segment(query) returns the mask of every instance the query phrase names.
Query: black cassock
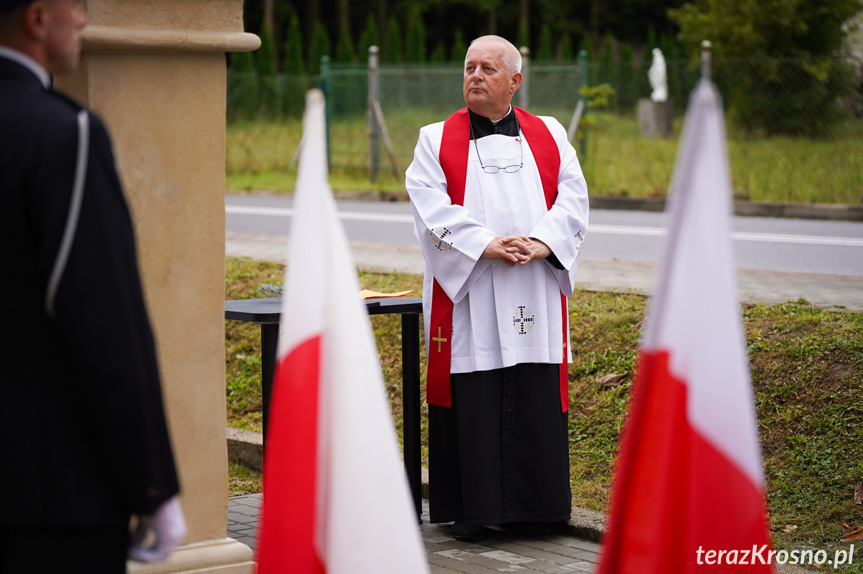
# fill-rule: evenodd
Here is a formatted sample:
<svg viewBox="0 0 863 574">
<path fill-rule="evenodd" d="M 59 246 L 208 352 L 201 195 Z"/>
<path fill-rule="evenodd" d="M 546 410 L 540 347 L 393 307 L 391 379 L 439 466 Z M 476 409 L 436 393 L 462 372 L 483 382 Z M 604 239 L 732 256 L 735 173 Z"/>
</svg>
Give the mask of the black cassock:
<svg viewBox="0 0 863 574">
<path fill-rule="evenodd" d="M 508 368 L 451 375 L 452 408 L 429 406 L 430 522 L 462 521 L 485 525 L 519 522 L 556 522 L 570 519 L 571 497 L 569 478 L 568 413 L 561 411 L 558 364 L 520 364 Z"/>
<path fill-rule="evenodd" d="M 155 345 L 140 284 L 132 224 L 115 168 L 109 135 L 98 117 L 90 113 L 89 159 L 78 224 L 56 296 L 53 319 L 46 313 L 46 288 L 66 224 L 72 193 L 79 134 L 77 116 L 81 108 L 71 100 L 44 88 L 37 76 L 24 66 L 0 55 L 0 242 L 5 248 L 0 290 L 3 321 L 0 348 L 0 437 L 0 460 L 6 466 L 0 474 L 0 527 L 87 528 L 116 525 L 119 533 L 128 528 L 129 515 L 151 513 L 180 490 L 165 419 Z"/>
</svg>

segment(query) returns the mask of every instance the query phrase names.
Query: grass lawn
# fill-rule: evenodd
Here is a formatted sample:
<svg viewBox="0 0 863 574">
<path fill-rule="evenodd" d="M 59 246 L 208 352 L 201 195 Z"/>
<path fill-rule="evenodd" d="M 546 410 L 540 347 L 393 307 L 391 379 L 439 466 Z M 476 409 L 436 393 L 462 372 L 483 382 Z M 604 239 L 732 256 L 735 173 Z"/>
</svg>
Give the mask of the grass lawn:
<svg viewBox="0 0 863 574">
<path fill-rule="evenodd" d="M 843 523 L 863 525 L 863 506 L 853 503 L 853 486 L 863 481 L 863 399 L 863 313 L 827 312 L 801 301 L 772 306 L 746 305 L 743 311 L 765 466 L 770 525 L 774 542 L 779 548 L 804 545 L 829 551 L 848 547 L 839 543 Z M 574 361 L 570 368 L 570 454 L 573 506 L 606 512 L 618 439 L 626 413 L 641 326 L 647 301 L 644 296 L 578 291 L 569 301 Z M 256 325 L 226 321 L 228 425 L 260 432 L 260 334 Z M 400 318 L 374 315 L 372 321 L 397 430 L 401 438 Z M 285 270 L 280 265 L 227 258 L 226 299 L 264 296 L 256 291 L 262 283 L 281 282 Z M 421 295 L 421 277 L 412 275 L 360 273 L 361 286 L 378 291 L 413 290 L 416 297 Z M 259 478 L 231 469 L 237 493 L 260 488 Z M 863 552 L 855 556 L 855 567 L 838 571 L 863 573 Z M 423 462 L 427 464 L 426 410 L 423 406 Z M 625 376 L 612 385 L 599 380 L 612 373 Z"/>
<path fill-rule="evenodd" d="M 755 137 L 729 129 L 728 148 L 735 197 L 757 201 L 780 202 L 859 203 L 863 197 L 863 121 L 848 124 L 829 140 L 777 137 Z M 647 138 L 641 135 L 635 118 L 606 113 L 592 115 L 593 125 L 588 136 L 587 157 L 580 158 L 591 193 L 597 195 L 644 197 L 664 197 L 669 187 L 682 120 L 675 120 L 673 136 L 668 139 Z M 386 117 L 395 153 L 399 179 L 393 175 L 385 149 L 381 146 L 378 182 L 371 183 L 364 168 L 367 161 L 366 125 L 364 117 L 338 118 L 331 126 L 331 185 L 335 191 L 405 191 L 400 179 L 411 161 L 419 129 L 422 125 L 443 119 L 445 114 L 407 110 L 391 113 Z M 296 172 L 290 165 L 302 135 L 300 119 L 234 121 L 227 129 L 227 188 L 232 191 L 265 190 L 288 193 L 294 188 Z M 548 112 L 568 126 L 570 111 Z"/>
</svg>

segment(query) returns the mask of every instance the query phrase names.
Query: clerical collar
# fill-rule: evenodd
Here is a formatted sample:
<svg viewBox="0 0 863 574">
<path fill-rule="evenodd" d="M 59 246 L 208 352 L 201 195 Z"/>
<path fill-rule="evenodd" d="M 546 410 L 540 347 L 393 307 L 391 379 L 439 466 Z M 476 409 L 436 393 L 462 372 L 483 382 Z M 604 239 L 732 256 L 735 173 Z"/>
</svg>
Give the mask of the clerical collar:
<svg viewBox="0 0 863 574">
<path fill-rule="evenodd" d="M 486 136 L 497 134 L 515 137 L 519 135 L 514 109 L 511 106 L 509 113 L 497 122 L 493 123 L 490 119 L 479 115 L 469 110 L 469 116 L 474 138 L 479 139 Z"/>
</svg>

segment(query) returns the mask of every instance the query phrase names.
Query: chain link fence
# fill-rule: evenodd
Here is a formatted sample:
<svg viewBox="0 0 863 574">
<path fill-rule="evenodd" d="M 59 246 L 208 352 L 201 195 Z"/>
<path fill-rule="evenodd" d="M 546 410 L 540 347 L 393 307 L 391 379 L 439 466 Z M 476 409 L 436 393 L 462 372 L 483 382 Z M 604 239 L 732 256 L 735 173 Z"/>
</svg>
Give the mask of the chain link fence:
<svg viewBox="0 0 863 574">
<path fill-rule="evenodd" d="M 757 200 L 857 202 L 863 200 L 863 68 L 843 58 L 821 59 L 778 59 L 714 60 L 711 75 L 723 98 L 728 119 L 729 148 L 736 196 Z M 442 120 L 463 105 L 461 64 L 386 65 L 370 67 L 366 65 L 324 65 L 321 77 L 262 77 L 228 73 L 228 121 L 286 122 L 286 129 L 299 129 L 305 90 L 320 85 L 327 93 L 330 167 L 375 177 L 403 174 L 413 155 L 420 126 Z M 569 126 L 584 86 L 610 85 L 614 94 L 599 106 L 589 104 L 581 122 L 576 144 L 592 193 L 642 196 L 663 196 L 670 180 L 677 140 L 689 95 L 701 75 L 697 61 L 666 61 L 669 100 L 673 115 L 673 128 L 668 139 L 645 135 L 638 125 L 638 102 L 652 93 L 647 73 L 650 63 L 605 65 L 583 61 L 557 65 L 528 62 L 524 82 L 513 102 L 537 114 L 554 116 L 565 127 Z M 377 74 L 372 80 L 381 118 L 375 115 L 369 99 L 370 74 Z M 384 129 L 389 138 L 380 138 Z"/>
<path fill-rule="evenodd" d="M 255 73 L 241 73 L 229 71 L 227 75 L 227 120 L 229 124 L 240 121 L 259 120 L 266 121 L 289 117 L 301 117 L 304 109 L 306 91 L 319 85 L 319 78 L 314 76 L 291 76 L 287 75 L 269 76 L 261 76 Z"/>
</svg>

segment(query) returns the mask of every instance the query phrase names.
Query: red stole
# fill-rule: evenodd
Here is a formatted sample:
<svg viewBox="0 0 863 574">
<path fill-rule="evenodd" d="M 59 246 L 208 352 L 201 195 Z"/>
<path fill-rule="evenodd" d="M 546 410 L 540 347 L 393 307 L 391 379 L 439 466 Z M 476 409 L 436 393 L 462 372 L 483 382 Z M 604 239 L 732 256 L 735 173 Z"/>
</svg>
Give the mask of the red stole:
<svg viewBox="0 0 863 574">
<path fill-rule="evenodd" d="M 428 342 L 427 401 L 430 405 L 450 408 L 452 404 L 450 380 L 452 324 L 454 304 L 435 279 L 433 286 L 430 333 Z M 446 178 L 448 192 L 453 205 L 463 205 L 465 190 L 470 138 L 470 127 L 468 109 L 463 107 L 444 122 L 440 152 L 440 162 Z M 544 122 L 539 118 L 515 106 L 515 113 L 524 135 L 529 142 L 538 167 L 548 210 L 552 208 L 557 195 L 557 183 L 560 166 L 560 155 L 556 143 Z M 560 367 L 560 393 L 562 412 L 567 412 L 569 404 L 567 351 L 568 344 L 567 327 L 567 299 L 561 292 L 561 301 L 563 340 L 563 357 Z"/>
</svg>

